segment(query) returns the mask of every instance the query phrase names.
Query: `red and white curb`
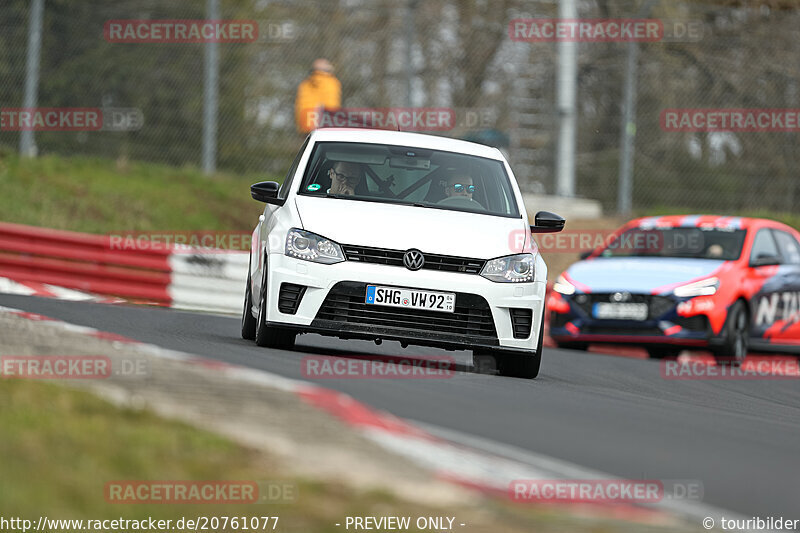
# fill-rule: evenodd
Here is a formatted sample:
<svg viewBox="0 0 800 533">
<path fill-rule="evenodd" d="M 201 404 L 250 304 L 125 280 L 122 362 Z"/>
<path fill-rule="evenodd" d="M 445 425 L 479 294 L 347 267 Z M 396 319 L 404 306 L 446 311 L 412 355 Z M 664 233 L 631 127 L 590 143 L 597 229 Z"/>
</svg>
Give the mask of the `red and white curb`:
<svg viewBox="0 0 800 533">
<path fill-rule="evenodd" d="M 45 321 L 66 331 L 82 334 L 95 338 L 135 345 L 152 356 L 208 367 L 234 380 L 261 385 L 295 394 L 307 403 L 334 416 L 386 449 L 409 459 L 435 474 L 439 478 L 489 495 L 507 499 L 510 482 L 520 479 L 615 479 L 610 475 L 492 441 L 441 428 L 408 421 L 358 402 L 349 395 L 310 383 L 259 370 L 170 350 L 119 335 L 0 305 L 0 311 L 31 320 Z M 625 504 L 567 504 L 558 506 L 598 516 L 638 522 L 662 522 L 672 516 L 694 519 L 727 517 L 734 518 L 736 514 L 706 505 L 698 501 L 680 500 L 664 500 L 656 504 L 639 505 Z"/>
<path fill-rule="evenodd" d="M 103 296 L 50 284 L 31 281 L 18 281 L 3 277 L 0 277 L 0 293 L 29 296 L 47 297 L 61 300 L 74 301 L 86 301 L 100 303 L 120 303 L 125 301 L 117 298 Z"/>
</svg>

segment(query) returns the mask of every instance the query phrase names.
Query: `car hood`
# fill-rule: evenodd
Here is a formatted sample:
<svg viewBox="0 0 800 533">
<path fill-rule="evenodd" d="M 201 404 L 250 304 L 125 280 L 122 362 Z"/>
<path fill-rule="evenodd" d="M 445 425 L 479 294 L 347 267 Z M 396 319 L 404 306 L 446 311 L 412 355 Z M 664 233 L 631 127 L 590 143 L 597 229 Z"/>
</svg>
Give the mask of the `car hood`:
<svg viewBox="0 0 800 533">
<path fill-rule="evenodd" d="M 509 218 L 430 208 L 343 199 L 297 196 L 295 202 L 304 229 L 331 239 L 341 244 L 345 244 L 401 250 L 415 248 L 427 253 L 484 259 L 489 259 L 521 252 L 520 234 L 524 234 L 526 226 L 522 218 Z"/>
<path fill-rule="evenodd" d="M 656 258 L 652 257 L 618 258 L 604 258 L 600 257 L 575 263 L 567 271 L 568 276 L 577 283 L 587 287 L 589 291 L 595 293 L 624 291 L 636 293 L 650 293 L 654 290 L 665 286 L 687 282 L 714 274 L 725 262 L 720 260 L 684 258 Z"/>
</svg>

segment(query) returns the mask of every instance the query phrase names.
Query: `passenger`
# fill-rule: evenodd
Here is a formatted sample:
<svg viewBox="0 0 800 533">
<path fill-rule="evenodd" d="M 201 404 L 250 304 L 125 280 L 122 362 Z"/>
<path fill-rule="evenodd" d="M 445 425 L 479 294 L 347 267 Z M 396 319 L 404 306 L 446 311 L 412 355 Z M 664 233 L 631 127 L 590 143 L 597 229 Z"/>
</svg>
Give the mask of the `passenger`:
<svg viewBox="0 0 800 533">
<path fill-rule="evenodd" d="M 475 190 L 472 177 L 467 173 L 463 171 L 456 171 L 447 180 L 445 187 L 445 193 L 447 197 L 462 196 L 471 199 Z"/>
</svg>

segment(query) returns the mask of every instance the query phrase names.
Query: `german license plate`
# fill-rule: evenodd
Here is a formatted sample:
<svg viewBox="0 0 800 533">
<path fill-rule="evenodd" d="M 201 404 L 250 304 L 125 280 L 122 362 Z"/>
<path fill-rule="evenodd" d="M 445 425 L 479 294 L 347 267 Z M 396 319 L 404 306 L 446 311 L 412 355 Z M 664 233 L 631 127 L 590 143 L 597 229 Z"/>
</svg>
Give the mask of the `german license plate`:
<svg viewBox="0 0 800 533">
<path fill-rule="evenodd" d="M 366 304 L 440 311 L 445 312 L 454 312 L 455 293 L 441 292 L 368 285 L 365 300 Z"/>
<path fill-rule="evenodd" d="M 621 303 L 599 302 L 594 304 L 594 317 L 600 319 L 606 319 L 635 320 L 642 321 L 647 319 L 648 313 L 648 308 L 646 303 Z"/>
</svg>

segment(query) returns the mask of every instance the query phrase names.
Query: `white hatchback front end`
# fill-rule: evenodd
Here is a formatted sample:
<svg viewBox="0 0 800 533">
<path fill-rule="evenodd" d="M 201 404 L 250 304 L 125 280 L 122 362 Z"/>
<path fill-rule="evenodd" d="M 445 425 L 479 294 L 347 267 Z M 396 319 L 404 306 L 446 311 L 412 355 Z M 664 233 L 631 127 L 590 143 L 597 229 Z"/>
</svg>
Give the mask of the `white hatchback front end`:
<svg viewBox="0 0 800 533">
<path fill-rule="evenodd" d="M 291 348 L 298 333 L 312 332 L 346 339 L 393 340 L 408 344 L 472 350 L 476 357 L 492 357 L 500 374 L 531 378 L 538 374 L 541 354 L 547 268 L 531 239 L 531 231 L 559 231 L 564 219 L 543 211 L 537 215 L 537 226 L 530 226 L 514 175 L 500 152 L 494 148 L 446 138 L 401 132 L 331 129 L 312 132 L 280 187 L 272 181 L 252 185 L 251 194 L 268 204 L 254 232 L 241 333 L 264 347 Z M 357 184 L 348 193 L 338 194 L 339 179 L 344 191 L 349 179 Z"/>
</svg>

